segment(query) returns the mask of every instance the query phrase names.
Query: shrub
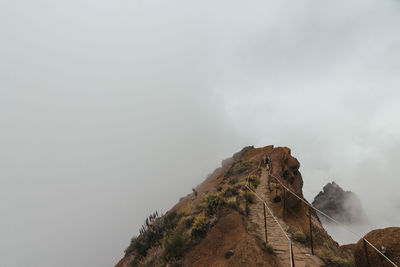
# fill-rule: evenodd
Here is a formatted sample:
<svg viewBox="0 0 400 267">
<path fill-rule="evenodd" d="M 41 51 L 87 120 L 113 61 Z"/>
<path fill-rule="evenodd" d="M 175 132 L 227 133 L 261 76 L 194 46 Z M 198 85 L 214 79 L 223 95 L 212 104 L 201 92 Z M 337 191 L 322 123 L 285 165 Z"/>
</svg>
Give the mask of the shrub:
<svg viewBox="0 0 400 267">
<path fill-rule="evenodd" d="M 184 223 L 186 228 L 190 228 L 193 224 L 194 220 L 194 217 L 192 216 L 185 218 Z"/>
<path fill-rule="evenodd" d="M 224 200 L 218 195 L 210 195 L 206 197 L 207 207 L 207 213 L 208 215 L 212 215 L 216 213 L 219 207 L 220 206 L 224 204 Z"/>
<path fill-rule="evenodd" d="M 237 170 L 237 174 L 240 174 L 244 172 L 252 167 L 252 163 L 250 162 L 241 162 Z"/>
<path fill-rule="evenodd" d="M 224 197 L 228 198 L 239 194 L 238 189 L 240 188 L 234 187 L 229 187 L 225 190 L 224 195 Z"/>
<path fill-rule="evenodd" d="M 317 251 L 318 256 L 329 266 L 332 267 L 354 267 L 356 266 L 354 262 L 350 259 L 345 259 L 335 255 L 332 251 L 332 250 L 325 248 Z"/>
<path fill-rule="evenodd" d="M 233 178 L 235 179 L 231 179 L 229 182 L 230 185 L 233 185 L 237 183 L 238 182 L 237 178 Z"/>
<path fill-rule="evenodd" d="M 223 187 L 222 189 L 222 186 L 218 186 L 217 189 L 218 192 L 222 191 Z"/>
<path fill-rule="evenodd" d="M 247 191 L 249 192 L 245 193 L 245 197 L 249 203 L 255 203 L 256 201 L 256 197 L 254 193 Z"/>
<path fill-rule="evenodd" d="M 255 192 L 256 189 L 255 188 L 253 184 L 252 183 L 248 183 L 247 185 L 251 190 Z M 247 190 L 246 186 L 244 189 Z"/>
<path fill-rule="evenodd" d="M 240 208 L 236 201 L 229 201 L 228 204 L 229 207 L 235 210 L 239 211 Z"/>
<path fill-rule="evenodd" d="M 248 179 L 249 183 L 253 185 L 255 189 L 256 188 L 257 188 L 260 183 L 260 180 L 258 176 L 253 174 L 254 175 L 250 175 Z"/>
<path fill-rule="evenodd" d="M 160 244 L 163 237 L 166 232 L 176 227 L 182 215 L 175 212 L 171 212 L 163 217 L 160 217 L 156 211 L 146 219 L 145 224 L 141 227 L 139 236 L 132 238 L 131 243 L 125 251 L 125 255 L 135 252 L 136 256 L 133 264 L 137 264 L 141 259 L 147 255 L 147 251 L 152 247 Z"/>
<path fill-rule="evenodd" d="M 265 242 L 263 243 L 265 247 L 265 251 L 270 254 L 273 254 L 274 252 L 273 246 Z"/>
<path fill-rule="evenodd" d="M 298 243 L 303 243 L 303 244 L 307 241 L 307 237 L 302 231 L 298 231 L 294 233 L 294 237 L 295 241 L 300 242 Z"/>
<path fill-rule="evenodd" d="M 202 237 L 207 233 L 209 225 L 209 222 L 206 216 L 197 216 L 194 221 L 193 223 L 192 236 L 197 237 Z"/>
<path fill-rule="evenodd" d="M 187 248 L 188 240 L 189 239 L 186 233 L 182 230 L 178 230 L 176 231 L 170 234 L 172 235 L 166 237 L 164 243 L 164 252 L 163 256 L 164 260 L 168 262 L 171 261 L 181 258 L 186 248 Z"/>
<path fill-rule="evenodd" d="M 233 175 L 237 175 L 242 173 L 251 168 L 252 167 L 252 163 L 250 162 L 246 162 L 238 161 L 234 163 L 233 163 L 231 168 L 226 172 L 224 176 L 225 178 L 229 177 Z"/>
</svg>

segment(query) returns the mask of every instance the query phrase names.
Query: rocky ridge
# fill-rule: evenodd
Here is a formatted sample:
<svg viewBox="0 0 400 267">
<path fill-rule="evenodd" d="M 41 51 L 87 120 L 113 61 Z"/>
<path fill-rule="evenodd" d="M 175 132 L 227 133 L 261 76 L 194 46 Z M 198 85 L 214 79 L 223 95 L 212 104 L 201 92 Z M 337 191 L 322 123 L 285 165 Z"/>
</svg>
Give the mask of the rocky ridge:
<svg viewBox="0 0 400 267">
<path fill-rule="evenodd" d="M 312 205 L 314 206 L 334 219 L 346 223 L 359 223 L 366 219 L 366 216 L 360 200 L 354 192 L 350 191 L 344 191 L 339 185 L 334 182 L 332 182 L 325 185 L 320 193 L 313 199 Z M 321 215 L 321 219 L 325 220 L 325 217 Z"/>
</svg>

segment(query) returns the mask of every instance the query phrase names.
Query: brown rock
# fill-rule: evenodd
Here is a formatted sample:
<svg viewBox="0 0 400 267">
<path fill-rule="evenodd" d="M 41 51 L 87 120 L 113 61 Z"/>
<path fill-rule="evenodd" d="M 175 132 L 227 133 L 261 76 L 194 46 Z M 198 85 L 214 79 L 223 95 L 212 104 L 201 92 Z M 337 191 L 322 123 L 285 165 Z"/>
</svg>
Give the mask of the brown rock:
<svg viewBox="0 0 400 267">
<path fill-rule="evenodd" d="M 400 227 L 388 227 L 390 228 L 378 229 L 374 230 L 365 235 L 364 237 L 377 248 L 381 250 L 383 245 L 386 250 L 386 256 L 390 259 L 396 264 L 400 264 Z M 394 266 L 377 252 L 373 248 L 367 244 L 367 249 L 369 258 L 370 266 L 391 267 Z M 360 239 L 357 243 L 354 252 L 355 261 L 357 266 L 360 267 L 368 266 L 365 254 L 363 239 Z"/>
</svg>

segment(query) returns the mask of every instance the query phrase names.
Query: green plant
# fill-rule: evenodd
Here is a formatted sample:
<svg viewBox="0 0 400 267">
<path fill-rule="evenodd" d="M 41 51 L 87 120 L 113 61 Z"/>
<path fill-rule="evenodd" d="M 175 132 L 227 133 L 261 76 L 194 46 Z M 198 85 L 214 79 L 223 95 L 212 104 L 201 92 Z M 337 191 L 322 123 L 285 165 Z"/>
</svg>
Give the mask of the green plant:
<svg viewBox="0 0 400 267">
<path fill-rule="evenodd" d="M 181 258 L 187 246 L 189 238 L 187 234 L 182 230 L 176 230 L 166 237 L 164 243 L 164 252 L 163 257 L 166 262 L 169 262 Z"/>
<path fill-rule="evenodd" d="M 249 183 L 253 185 L 255 189 L 256 188 L 257 188 L 260 183 L 260 180 L 258 176 L 253 174 L 254 175 L 250 175 L 248 178 Z"/>
<path fill-rule="evenodd" d="M 202 237 L 207 233 L 209 225 L 209 222 L 206 216 L 198 216 L 194 219 L 192 231 L 192 236 L 197 237 Z"/>
<path fill-rule="evenodd" d="M 300 242 L 298 243 L 303 243 L 303 244 L 307 241 L 307 237 L 302 231 L 298 231 L 294 233 L 294 237 L 295 241 Z"/>
<path fill-rule="evenodd" d="M 219 207 L 225 203 L 223 199 L 218 195 L 210 195 L 206 197 L 207 209 L 207 213 L 208 215 L 212 215 L 216 213 Z"/>
<path fill-rule="evenodd" d="M 263 242 L 263 243 L 265 247 L 265 251 L 270 254 L 273 254 L 274 252 L 273 246 L 265 242 Z"/>
<path fill-rule="evenodd" d="M 140 235 L 131 239 L 131 243 L 125 251 L 125 255 L 135 253 L 134 265 L 136 266 L 141 259 L 147 255 L 147 251 L 152 247 L 160 244 L 163 237 L 166 232 L 176 227 L 182 215 L 175 212 L 168 213 L 166 216 L 160 217 L 157 211 L 149 216 L 146 220 L 144 225 L 140 229 Z"/>
<path fill-rule="evenodd" d="M 250 190 L 255 192 L 256 189 L 255 188 L 253 184 L 252 183 L 248 183 L 247 186 L 248 188 L 249 186 Z M 243 189 L 248 190 L 246 187 Z"/>
<path fill-rule="evenodd" d="M 222 191 L 223 187 L 222 189 L 222 186 L 218 186 L 217 189 L 218 192 Z"/>
<path fill-rule="evenodd" d="M 246 200 L 250 203 L 255 203 L 256 201 L 256 197 L 254 193 L 247 191 L 245 194 L 245 196 Z"/>
</svg>

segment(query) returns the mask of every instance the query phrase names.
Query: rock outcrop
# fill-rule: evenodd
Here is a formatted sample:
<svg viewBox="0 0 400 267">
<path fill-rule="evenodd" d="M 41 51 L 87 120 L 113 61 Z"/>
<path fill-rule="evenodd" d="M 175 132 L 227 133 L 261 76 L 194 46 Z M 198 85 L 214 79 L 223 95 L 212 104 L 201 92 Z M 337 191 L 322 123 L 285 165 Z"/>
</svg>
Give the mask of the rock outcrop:
<svg viewBox="0 0 400 267">
<path fill-rule="evenodd" d="M 396 264 L 400 264 L 400 227 L 388 227 L 390 228 L 378 229 L 374 230 L 365 235 L 364 238 L 370 242 Z M 370 266 L 390 267 L 394 266 L 371 247 L 367 245 L 368 256 L 369 258 Z M 367 260 L 365 254 L 365 250 L 364 246 L 363 239 L 360 239 L 357 243 L 354 249 L 354 255 L 355 261 L 357 266 L 362 267 L 367 266 Z"/>
<path fill-rule="evenodd" d="M 358 223 L 363 221 L 366 217 L 365 213 L 362 207 L 361 201 L 356 194 L 350 191 L 344 191 L 339 185 L 334 182 L 325 185 L 322 190 L 314 199 L 312 203 L 315 207 L 319 209 L 331 217 L 341 222 L 348 223 Z M 325 219 L 322 215 L 321 219 Z"/>
</svg>

